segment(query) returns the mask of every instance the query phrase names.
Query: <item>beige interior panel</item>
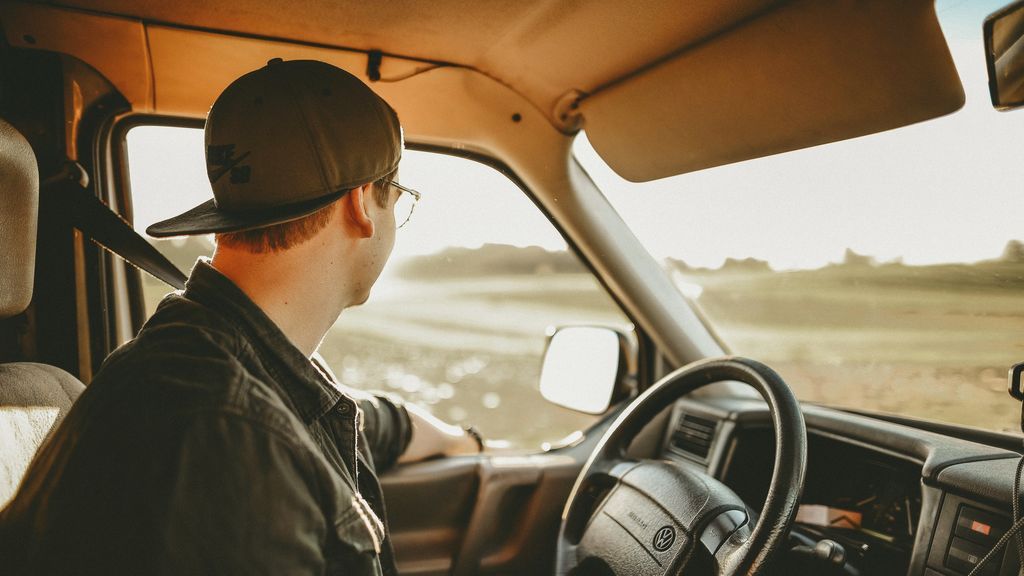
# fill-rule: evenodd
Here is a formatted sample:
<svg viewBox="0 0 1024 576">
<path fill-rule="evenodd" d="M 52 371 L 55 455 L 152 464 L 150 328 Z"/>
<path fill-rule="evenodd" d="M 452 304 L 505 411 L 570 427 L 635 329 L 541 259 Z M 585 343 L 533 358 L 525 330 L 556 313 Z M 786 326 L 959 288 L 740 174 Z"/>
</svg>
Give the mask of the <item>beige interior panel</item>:
<svg viewBox="0 0 1024 576">
<path fill-rule="evenodd" d="M 538 4 L 538 9 L 527 18 L 509 24 L 503 35 L 477 57 L 469 61 L 469 65 L 515 87 L 547 114 L 553 115 L 558 98 L 572 90 L 589 93 L 608 83 L 627 76 L 703 39 L 756 14 L 780 0 L 730 0 L 608 1 L 570 2 L 556 0 Z"/>
<path fill-rule="evenodd" d="M 152 106 L 151 87 L 143 24 L 136 20 L 64 10 L 29 4 L 0 2 L 0 19 L 6 40 L 14 47 L 46 50 L 73 55 L 99 70 L 132 104 L 135 111 L 149 111 Z"/>
<path fill-rule="evenodd" d="M 367 53 L 207 32 L 154 25 L 148 25 L 147 29 L 154 77 L 155 95 L 155 108 L 159 113 L 176 116 L 205 117 L 215 99 L 228 84 L 241 75 L 264 66 L 271 58 L 296 59 L 312 59 L 327 62 L 346 70 L 369 82 L 366 74 L 368 60 Z M 430 64 L 387 56 L 381 63 L 382 78 L 404 77 L 434 67 Z M 386 81 L 372 87 L 385 86 Z"/>
<path fill-rule="evenodd" d="M 537 131 L 553 136 L 555 131 L 542 115 L 519 95 L 499 82 L 469 69 L 457 67 L 434 67 L 415 61 L 386 57 L 382 61 L 382 76 L 404 78 L 393 82 L 370 82 L 366 75 L 367 55 L 357 52 L 155 26 L 149 28 L 154 76 L 156 112 L 176 116 L 204 117 L 219 93 L 238 76 L 262 66 L 271 58 L 322 60 L 347 70 L 365 81 L 394 107 L 399 115 L 408 140 L 424 143 L 437 143 L 496 155 L 502 145 L 520 138 L 538 138 Z M 513 121 L 513 114 L 519 114 L 519 122 Z"/>
<path fill-rule="evenodd" d="M 560 0 L 393 0 L 368 2 L 364 0 L 141 0 L 63 0 L 60 5 L 141 20 L 148 25 L 163 25 L 264 37 L 361 51 L 380 50 L 390 55 L 471 67 L 514 88 L 551 118 L 555 102 L 570 90 L 589 92 L 752 16 L 780 0 L 593 0 L 584 2 Z"/>
<path fill-rule="evenodd" d="M 956 111 L 964 103 L 963 91 L 930 0 L 899 1 L 883 0 L 839 1 L 801 0 L 789 4 L 688 51 L 671 60 L 582 101 L 581 107 L 589 140 L 605 161 L 620 175 L 632 181 L 645 181 L 886 130 Z"/>
</svg>

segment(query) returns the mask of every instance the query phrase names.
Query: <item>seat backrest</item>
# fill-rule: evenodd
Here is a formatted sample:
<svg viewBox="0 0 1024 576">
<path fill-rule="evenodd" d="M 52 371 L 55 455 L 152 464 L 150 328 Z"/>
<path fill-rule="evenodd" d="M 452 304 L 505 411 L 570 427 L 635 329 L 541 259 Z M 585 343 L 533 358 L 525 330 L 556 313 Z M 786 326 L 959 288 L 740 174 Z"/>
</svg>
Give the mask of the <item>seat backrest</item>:
<svg viewBox="0 0 1024 576">
<path fill-rule="evenodd" d="M 0 119 L 0 209 L 0 285 L 0 318 L 6 318 L 22 313 L 31 301 L 34 276 L 35 255 L 39 196 L 39 175 L 34 153 L 26 140 L 14 127 Z"/>
<path fill-rule="evenodd" d="M 61 421 L 84 388 L 83 384 L 65 371 L 55 367 L 36 363 L 21 362 L 0 364 L 0 509 L 12 497 L 32 457 L 53 428 Z M 35 156 L 28 142 L 13 126 L 0 119 L 0 320 L 23 313 L 31 301 L 34 276 L 39 194 L 39 176 Z"/>
</svg>

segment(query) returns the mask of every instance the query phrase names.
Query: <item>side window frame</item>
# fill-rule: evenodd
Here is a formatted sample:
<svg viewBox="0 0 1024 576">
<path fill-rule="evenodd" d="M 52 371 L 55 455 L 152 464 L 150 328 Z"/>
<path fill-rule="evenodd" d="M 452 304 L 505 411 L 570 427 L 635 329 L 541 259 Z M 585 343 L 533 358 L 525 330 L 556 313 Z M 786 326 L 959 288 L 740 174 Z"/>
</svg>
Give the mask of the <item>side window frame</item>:
<svg viewBox="0 0 1024 576">
<path fill-rule="evenodd" d="M 203 119 L 186 118 L 147 114 L 132 114 L 118 120 L 112 128 L 110 149 L 113 156 L 110 163 L 114 168 L 116 189 L 111 191 L 119 209 L 119 213 L 128 223 L 134 223 L 134 215 L 129 164 L 127 134 L 133 128 L 143 126 L 157 126 L 202 129 L 205 123 Z M 128 299 L 129 322 L 133 336 L 139 331 L 147 319 L 142 283 L 142 271 L 134 266 L 126 265 L 126 285 L 127 293 L 117 295 Z M 182 270 L 187 274 L 189 270 Z"/>
</svg>

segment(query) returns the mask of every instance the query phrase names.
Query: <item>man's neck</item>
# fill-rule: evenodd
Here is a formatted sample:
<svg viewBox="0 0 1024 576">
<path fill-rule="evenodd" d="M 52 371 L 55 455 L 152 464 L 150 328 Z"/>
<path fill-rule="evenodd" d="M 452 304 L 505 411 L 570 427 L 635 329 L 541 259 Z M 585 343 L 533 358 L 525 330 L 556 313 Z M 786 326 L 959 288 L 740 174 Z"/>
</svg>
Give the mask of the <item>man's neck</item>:
<svg viewBox="0 0 1024 576">
<path fill-rule="evenodd" d="M 353 303 L 348 295 L 352 290 L 346 283 L 336 263 L 328 262 L 315 266 L 309 264 L 323 258 L 306 243 L 284 251 L 265 254 L 256 254 L 236 249 L 218 249 L 212 260 L 213 267 L 230 279 L 266 314 L 301 352 L 308 357 L 314 353 L 326 333 L 337 319 L 343 309 Z"/>
</svg>

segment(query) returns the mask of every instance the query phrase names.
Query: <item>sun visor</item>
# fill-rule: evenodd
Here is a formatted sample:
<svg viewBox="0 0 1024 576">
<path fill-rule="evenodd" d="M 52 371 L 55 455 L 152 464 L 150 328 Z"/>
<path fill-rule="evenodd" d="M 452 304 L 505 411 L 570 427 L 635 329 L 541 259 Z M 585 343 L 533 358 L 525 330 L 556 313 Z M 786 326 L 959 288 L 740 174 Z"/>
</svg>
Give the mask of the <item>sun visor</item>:
<svg viewBox="0 0 1024 576">
<path fill-rule="evenodd" d="M 791 2 L 688 49 L 659 64 L 588 96 L 579 104 L 588 138 L 601 157 L 624 179 L 640 182 L 874 133 L 929 119 L 957 110 L 964 102 L 963 89 L 938 23 L 932 0 L 893 1 L 889 0 L 808 0 Z"/>
</svg>

